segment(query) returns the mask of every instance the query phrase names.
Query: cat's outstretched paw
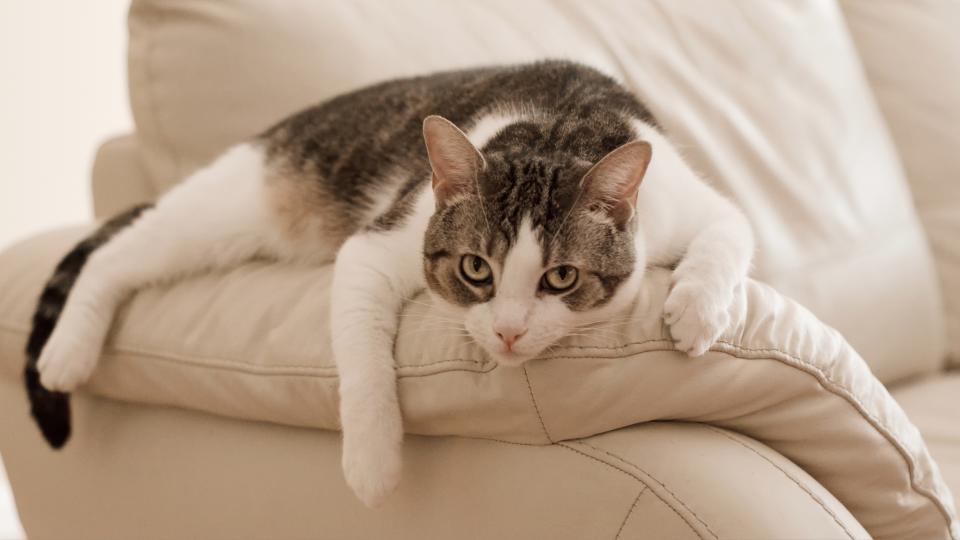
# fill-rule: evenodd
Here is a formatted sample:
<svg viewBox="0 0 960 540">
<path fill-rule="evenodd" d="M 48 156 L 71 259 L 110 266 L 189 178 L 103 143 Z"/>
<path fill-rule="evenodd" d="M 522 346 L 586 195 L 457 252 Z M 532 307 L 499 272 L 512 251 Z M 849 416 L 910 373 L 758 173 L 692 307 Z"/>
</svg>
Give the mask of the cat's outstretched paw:
<svg viewBox="0 0 960 540">
<path fill-rule="evenodd" d="M 83 338 L 80 333 L 68 331 L 71 328 L 58 326 L 44 347 L 39 358 L 37 367 L 40 373 L 41 384 L 49 390 L 64 392 L 69 392 L 74 390 L 81 384 L 87 381 L 95 369 L 100 352 L 100 345 Z"/>
<path fill-rule="evenodd" d="M 402 463 L 402 451 L 392 443 L 387 449 L 376 443 L 372 444 L 353 442 L 346 436 L 344 440 L 342 466 L 347 483 L 359 499 L 369 508 L 378 508 L 395 489 L 401 479 Z"/>
<path fill-rule="evenodd" d="M 730 323 L 729 307 L 732 301 L 732 294 L 726 291 L 721 291 L 693 280 L 678 280 L 667 297 L 664 307 L 664 320 L 670 327 L 670 332 L 677 349 L 693 356 L 699 356 L 705 353 L 717 340 Z"/>
<path fill-rule="evenodd" d="M 367 507 L 374 508 L 379 507 L 395 489 L 400 482 L 402 469 L 402 449 L 403 429 L 399 409 L 392 414 L 382 414 L 367 423 L 352 415 L 353 422 L 344 427 L 342 465 L 346 481 L 356 495 Z"/>
</svg>

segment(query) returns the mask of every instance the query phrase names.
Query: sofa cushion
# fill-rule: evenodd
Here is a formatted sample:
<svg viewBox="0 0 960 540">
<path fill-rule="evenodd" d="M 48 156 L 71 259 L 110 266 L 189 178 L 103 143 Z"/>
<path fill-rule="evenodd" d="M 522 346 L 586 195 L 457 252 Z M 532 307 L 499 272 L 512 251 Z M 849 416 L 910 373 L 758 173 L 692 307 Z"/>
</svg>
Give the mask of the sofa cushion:
<svg viewBox="0 0 960 540">
<path fill-rule="evenodd" d="M 494 0 L 480 3 L 454 3 L 430 0 L 322 2 L 295 0 L 280 4 L 250 0 L 134 0 L 130 14 L 130 91 L 140 153 L 156 190 L 162 191 L 233 143 L 264 128 L 296 109 L 379 79 L 463 66 L 561 56 L 582 60 L 617 74 L 646 101 L 695 166 L 741 204 L 753 223 L 759 242 L 755 275 L 797 299 L 844 334 L 884 382 L 938 369 L 943 359 L 942 316 L 935 273 L 897 159 L 866 84 L 837 6 L 831 2 L 758 3 L 745 11 L 738 0 L 619 2 L 566 2 Z"/>
<path fill-rule="evenodd" d="M 933 251 L 944 294 L 947 322 L 949 354 L 954 365 L 960 365 L 960 159 L 957 154 L 960 144 L 960 32 L 960 3 L 952 0 L 929 0 L 906 2 L 873 2 L 869 0 L 843 0 L 842 6 L 871 83 L 903 161 L 914 199 Z"/>
<path fill-rule="evenodd" d="M 960 491 L 960 437 L 957 430 L 958 422 L 957 402 L 960 395 L 960 373 L 954 372 L 943 376 L 927 378 L 897 387 L 892 393 L 918 428 L 928 445 L 931 453 L 936 460 L 949 487 L 954 491 Z"/>
<path fill-rule="evenodd" d="M 461 335 L 430 329 L 428 300 L 413 302 L 406 307 L 395 350 L 401 403 L 408 432 L 427 435 L 458 435 L 537 445 L 581 438 L 639 423 L 660 420 L 702 422 L 737 431 L 764 443 L 802 467 L 833 493 L 875 538 L 944 537 L 957 532 L 952 498 L 916 429 L 844 339 L 797 304 L 756 282 L 749 282 L 738 294 L 731 328 L 705 356 L 693 359 L 674 351 L 661 317 L 670 273 L 652 269 L 633 309 L 593 333 L 567 338 L 544 356 L 518 369 L 499 366 Z M 330 268 L 284 266 L 254 262 L 223 275 L 204 275 L 138 293 L 119 315 L 101 365 L 84 391 L 121 400 L 184 407 L 238 418 L 329 429 L 337 429 L 337 374 L 330 352 L 327 303 Z M 0 374 L 18 378 L 31 312 L 48 271 L 85 229 L 54 232 L 15 246 L 0 256 Z"/>
</svg>

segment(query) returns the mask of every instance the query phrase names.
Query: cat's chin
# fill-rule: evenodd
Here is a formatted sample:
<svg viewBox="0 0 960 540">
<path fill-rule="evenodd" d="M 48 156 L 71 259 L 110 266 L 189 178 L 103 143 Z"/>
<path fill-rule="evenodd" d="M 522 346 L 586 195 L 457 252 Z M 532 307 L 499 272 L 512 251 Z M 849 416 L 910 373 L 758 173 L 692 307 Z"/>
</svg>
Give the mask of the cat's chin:
<svg viewBox="0 0 960 540">
<path fill-rule="evenodd" d="M 530 360 L 536 357 L 539 353 L 535 354 L 527 354 L 515 352 L 495 352 L 487 350 L 488 355 L 500 365 L 508 367 L 518 367 Z"/>
</svg>

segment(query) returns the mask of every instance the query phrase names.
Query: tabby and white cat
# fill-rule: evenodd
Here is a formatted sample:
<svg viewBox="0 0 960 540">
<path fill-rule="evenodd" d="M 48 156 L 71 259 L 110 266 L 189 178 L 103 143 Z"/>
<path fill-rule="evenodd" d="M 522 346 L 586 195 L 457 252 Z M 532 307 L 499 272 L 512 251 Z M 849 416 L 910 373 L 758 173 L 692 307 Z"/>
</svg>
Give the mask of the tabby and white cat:
<svg viewBox="0 0 960 540">
<path fill-rule="evenodd" d="M 340 378 L 343 468 L 348 484 L 367 505 L 377 506 L 400 481 L 403 430 L 391 352 L 403 301 L 426 287 L 436 304 L 460 317 L 467 332 L 501 365 L 518 366 L 576 328 L 607 319 L 634 300 L 646 265 L 676 266 L 664 313 L 677 348 L 694 356 L 706 352 L 726 326 L 735 288 L 745 279 L 754 247 L 750 227 L 738 209 L 699 179 L 657 127 L 651 115 L 629 91 L 596 70 L 570 62 L 548 61 L 528 65 L 467 70 L 391 81 L 346 94 L 304 110 L 232 149 L 161 197 L 153 207 L 139 207 L 112 220 L 75 248 L 60 264 L 40 300 L 27 350 L 26 380 L 33 413 L 51 446 L 62 447 L 70 433 L 68 395 L 92 374 L 117 305 L 140 287 L 204 271 L 229 269 L 255 257 L 320 264 L 335 261 L 330 335 Z"/>
</svg>

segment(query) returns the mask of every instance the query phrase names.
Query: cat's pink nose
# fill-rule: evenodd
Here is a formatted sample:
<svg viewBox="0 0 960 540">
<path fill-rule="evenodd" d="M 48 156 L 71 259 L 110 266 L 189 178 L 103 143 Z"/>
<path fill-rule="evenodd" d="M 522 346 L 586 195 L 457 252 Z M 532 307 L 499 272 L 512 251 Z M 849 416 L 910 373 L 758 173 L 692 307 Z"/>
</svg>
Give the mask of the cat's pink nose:
<svg viewBox="0 0 960 540">
<path fill-rule="evenodd" d="M 495 327 L 494 329 L 497 335 L 506 346 L 507 350 L 511 350 L 514 343 L 524 335 L 527 331 L 527 329 L 523 327 L 507 327 Z"/>
</svg>

